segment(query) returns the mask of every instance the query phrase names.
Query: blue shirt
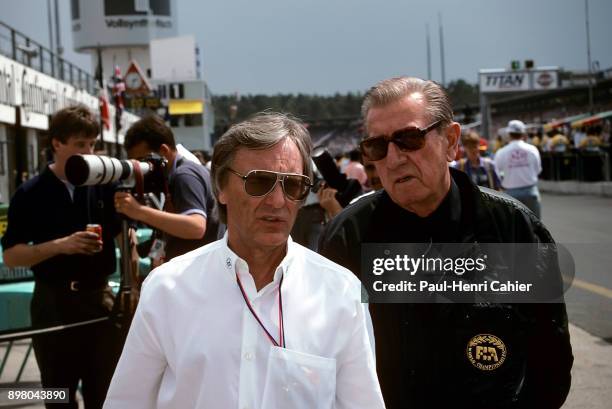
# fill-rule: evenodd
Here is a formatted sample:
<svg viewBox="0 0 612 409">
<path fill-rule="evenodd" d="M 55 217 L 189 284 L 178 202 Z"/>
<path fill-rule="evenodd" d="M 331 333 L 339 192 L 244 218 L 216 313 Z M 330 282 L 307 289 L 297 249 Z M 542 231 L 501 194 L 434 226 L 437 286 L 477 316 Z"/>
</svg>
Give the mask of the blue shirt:
<svg viewBox="0 0 612 409">
<path fill-rule="evenodd" d="M 169 173 L 169 191 L 174 213 L 186 215 L 199 214 L 206 218 L 206 230 L 204 236 L 199 239 L 182 239 L 169 235 L 165 235 L 166 241 L 166 260 L 193 250 L 217 239 L 219 225 L 218 218 L 214 209 L 215 201 L 211 186 L 210 173 L 206 167 L 186 159 L 178 154 Z"/>
<path fill-rule="evenodd" d="M 473 167 L 470 160 L 466 158 L 461 159 L 456 162 L 455 168 L 464 172 L 468 175 L 473 183 L 477 185 L 497 190 L 499 190 L 501 185 L 495 166 L 492 160 L 488 158 L 479 157 L 479 167 Z"/>
</svg>

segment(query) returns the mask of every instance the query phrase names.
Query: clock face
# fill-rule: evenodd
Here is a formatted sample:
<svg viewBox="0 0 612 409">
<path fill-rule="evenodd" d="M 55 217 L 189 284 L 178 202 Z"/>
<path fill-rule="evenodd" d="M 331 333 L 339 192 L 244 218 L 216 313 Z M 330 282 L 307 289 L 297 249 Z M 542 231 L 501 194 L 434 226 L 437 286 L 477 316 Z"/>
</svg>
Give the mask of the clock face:
<svg viewBox="0 0 612 409">
<path fill-rule="evenodd" d="M 142 80 L 139 74 L 135 72 L 131 72 L 126 75 L 125 79 L 126 87 L 130 89 L 139 89 L 142 85 Z"/>
</svg>

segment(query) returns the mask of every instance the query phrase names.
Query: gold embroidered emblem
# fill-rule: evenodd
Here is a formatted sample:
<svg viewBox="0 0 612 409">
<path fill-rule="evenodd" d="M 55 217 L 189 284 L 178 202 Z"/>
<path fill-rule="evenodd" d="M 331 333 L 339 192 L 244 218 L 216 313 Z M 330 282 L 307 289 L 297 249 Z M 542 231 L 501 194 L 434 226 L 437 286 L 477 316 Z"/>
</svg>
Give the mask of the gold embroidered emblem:
<svg viewBox="0 0 612 409">
<path fill-rule="evenodd" d="M 488 371 L 495 370 L 503 364 L 507 355 L 507 348 L 501 339 L 494 335 L 488 334 L 480 334 L 473 337 L 468 343 L 466 353 L 468 358 L 472 365 L 481 370 Z"/>
</svg>

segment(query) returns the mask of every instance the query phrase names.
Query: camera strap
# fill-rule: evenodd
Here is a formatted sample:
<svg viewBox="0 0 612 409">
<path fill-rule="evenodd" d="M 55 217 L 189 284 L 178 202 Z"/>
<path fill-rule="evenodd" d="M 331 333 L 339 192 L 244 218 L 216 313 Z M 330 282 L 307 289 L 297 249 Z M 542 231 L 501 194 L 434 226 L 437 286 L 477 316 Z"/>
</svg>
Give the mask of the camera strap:
<svg viewBox="0 0 612 409">
<path fill-rule="evenodd" d="M 135 188 L 138 198 L 140 201 L 144 200 L 144 177 L 138 161 L 134 160 L 132 160 L 133 167 L 134 171 L 135 181 Z"/>
<path fill-rule="evenodd" d="M 168 178 L 164 178 L 163 183 L 163 192 L 165 196 L 164 210 L 171 213 L 175 213 L 175 210 L 169 188 L 169 184 L 172 183 L 174 173 L 172 171 Z M 181 166 L 184 160 L 184 157 L 177 156 L 175 169 Z"/>
<path fill-rule="evenodd" d="M 164 203 L 163 210 L 170 213 L 175 213 L 175 209 L 172 200 L 167 184 L 168 183 L 164 183 L 164 191 L 165 199 Z"/>
</svg>

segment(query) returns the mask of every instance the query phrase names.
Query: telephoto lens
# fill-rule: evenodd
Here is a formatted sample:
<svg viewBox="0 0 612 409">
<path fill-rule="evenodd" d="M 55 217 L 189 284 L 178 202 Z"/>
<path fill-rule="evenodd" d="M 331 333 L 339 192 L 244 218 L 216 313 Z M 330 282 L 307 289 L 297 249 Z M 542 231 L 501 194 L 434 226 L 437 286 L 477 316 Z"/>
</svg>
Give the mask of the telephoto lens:
<svg viewBox="0 0 612 409">
<path fill-rule="evenodd" d="M 86 186 L 107 184 L 120 181 L 127 186 L 133 186 L 135 183 L 135 167 L 138 166 L 143 176 L 153 170 L 153 164 L 149 162 L 142 162 L 127 160 L 121 160 L 105 156 L 97 155 L 73 155 L 67 161 L 65 169 L 66 176 L 69 182 L 76 186 Z"/>
</svg>

